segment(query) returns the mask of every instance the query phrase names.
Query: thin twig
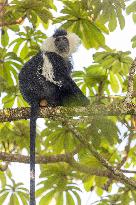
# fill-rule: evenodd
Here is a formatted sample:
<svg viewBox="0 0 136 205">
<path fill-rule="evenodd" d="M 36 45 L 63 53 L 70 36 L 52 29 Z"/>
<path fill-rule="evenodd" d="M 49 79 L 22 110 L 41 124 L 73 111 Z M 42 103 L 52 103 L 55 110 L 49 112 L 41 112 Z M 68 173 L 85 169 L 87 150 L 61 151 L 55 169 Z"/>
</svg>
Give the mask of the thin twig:
<svg viewBox="0 0 136 205">
<path fill-rule="evenodd" d="M 132 136 L 130 134 L 128 140 L 126 147 L 125 145 L 125 147 L 124 152 L 125 150 L 125 155 L 122 159 L 120 163 L 116 166 L 115 170 L 120 170 L 122 166 L 123 166 L 126 161 L 128 157 L 128 154 L 130 149 L 130 145 L 132 140 Z M 108 191 L 109 188 L 112 182 L 112 179 L 109 179 L 104 186 L 104 190 Z"/>
<path fill-rule="evenodd" d="M 133 85 L 134 78 L 136 71 L 136 58 L 135 58 L 130 68 L 128 79 L 128 85 L 127 94 L 124 102 L 127 103 L 131 103 L 133 95 L 133 90 L 134 92 Z"/>
</svg>

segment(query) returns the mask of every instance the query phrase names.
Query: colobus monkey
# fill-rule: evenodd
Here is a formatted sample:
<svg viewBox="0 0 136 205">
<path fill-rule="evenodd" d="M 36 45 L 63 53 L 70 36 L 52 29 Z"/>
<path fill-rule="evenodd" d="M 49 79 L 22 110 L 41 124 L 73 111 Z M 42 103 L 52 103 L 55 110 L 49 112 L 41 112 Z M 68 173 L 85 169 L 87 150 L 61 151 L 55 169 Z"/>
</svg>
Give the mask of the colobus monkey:
<svg viewBox="0 0 136 205">
<path fill-rule="evenodd" d="M 46 39 L 42 45 L 41 50 L 38 54 L 33 57 L 26 63 L 24 65 L 19 75 L 19 82 L 20 90 L 25 100 L 29 103 L 31 107 L 30 128 L 30 205 L 35 205 L 35 148 L 36 126 L 36 121 L 38 114 L 39 106 L 80 106 L 78 105 L 84 106 L 90 103 L 89 101 L 84 95 L 72 79 L 70 74 L 72 70 L 71 56 L 77 49 L 80 44 L 80 39 L 76 34 L 72 33 L 68 33 L 64 30 L 59 30 L 59 29 L 55 31 L 53 36 Z"/>
</svg>

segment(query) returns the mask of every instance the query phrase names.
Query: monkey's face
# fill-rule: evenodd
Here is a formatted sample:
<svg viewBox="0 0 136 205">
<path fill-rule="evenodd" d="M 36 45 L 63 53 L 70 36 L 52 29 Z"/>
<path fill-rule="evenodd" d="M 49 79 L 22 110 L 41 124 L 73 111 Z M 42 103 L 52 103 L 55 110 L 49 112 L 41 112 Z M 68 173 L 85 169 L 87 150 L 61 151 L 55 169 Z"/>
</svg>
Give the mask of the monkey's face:
<svg viewBox="0 0 136 205">
<path fill-rule="evenodd" d="M 61 53 L 68 53 L 69 51 L 69 43 L 67 38 L 65 37 L 67 36 L 59 36 L 55 38 L 55 45 L 57 49 L 58 52 Z"/>
</svg>

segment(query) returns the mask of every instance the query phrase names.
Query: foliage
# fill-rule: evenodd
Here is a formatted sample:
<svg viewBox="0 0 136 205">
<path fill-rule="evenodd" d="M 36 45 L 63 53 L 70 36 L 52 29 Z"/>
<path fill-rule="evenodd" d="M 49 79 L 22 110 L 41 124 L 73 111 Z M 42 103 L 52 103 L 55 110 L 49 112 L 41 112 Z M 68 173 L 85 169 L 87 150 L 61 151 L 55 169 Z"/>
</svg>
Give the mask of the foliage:
<svg viewBox="0 0 136 205">
<path fill-rule="evenodd" d="M 47 167 L 48 166 L 45 166 L 41 167 L 42 172 L 40 176 L 40 178 L 43 180 L 38 184 L 43 186 L 37 190 L 36 196 L 40 198 L 42 194 L 46 194 L 40 199 L 39 205 L 45 204 L 49 204 L 53 197 L 55 197 L 56 203 L 56 205 L 58 204 L 63 205 L 66 197 L 67 204 L 75 204 L 75 197 L 79 205 L 81 204 L 80 193 L 81 190 L 80 189 L 77 184 L 76 184 L 72 181 L 74 176 L 75 177 L 76 177 L 76 173 L 67 165 L 63 163 L 64 164 L 56 165 L 52 164 Z M 63 180 L 63 184 L 62 182 Z M 48 189 L 48 193 L 47 191 Z"/>
<path fill-rule="evenodd" d="M 29 193 L 27 189 L 25 187 L 24 189 L 23 183 L 15 183 L 15 182 L 11 177 L 11 181 L 12 185 L 8 184 L 6 184 L 6 185 L 0 192 L 0 203 L 2 204 L 6 201 L 7 197 L 9 201 L 9 205 L 14 205 L 12 204 L 20 205 L 20 200 L 21 202 L 21 203 L 27 205 L 28 203 L 29 196 L 28 193 Z"/>
<path fill-rule="evenodd" d="M 64 28 L 71 32 L 75 32 L 80 38 L 85 48 L 90 52 L 90 48 L 94 48 L 93 63 L 82 70 L 73 72 L 72 77 L 84 93 L 89 97 L 91 105 L 98 104 L 103 104 L 107 105 L 112 102 L 114 103 L 121 99 L 120 94 L 125 96 L 127 89 L 127 78 L 132 59 L 130 51 L 118 51 L 114 48 L 110 48 L 106 43 L 106 36 L 118 28 L 124 29 L 126 15 L 132 15 L 132 19 L 136 24 L 136 1 L 127 2 L 127 0 L 79 0 L 62 0 L 56 1 L 63 5 L 59 15 L 55 15 L 59 7 L 51 0 L 13 0 L 6 4 L 2 0 L 2 10 L 0 22 L 1 27 L 0 60 L 0 95 L 3 108 L 7 108 L 28 106 L 21 96 L 18 85 L 18 74 L 23 64 L 39 51 L 41 44 L 47 37 L 46 33 L 49 26 L 54 26 Z M 135 146 L 135 132 L 132 128 L 133 124 L 130 116 L 114 116 L 110 117 L 96 116 L 92 117 L 88 116 L 88 121 L 83 115 L 76 118 L 65 119 L 65 123 L 49 119 L 45 119 L 45 128 L 37 131 L 36 153 L 39 155 L 45 155 L 49 156 L 61 154 L 72 154 L 77 162 L 82 166 L 87 166 L 94 169 L 104 169 L 102 165 L 77 139 L 72 131 L 67 125 L 67 121 L 74 125 L 75 129 L 106 159 L 115 167 L 119 165 L 124 155 L 127 158 L 123 165 L 124 169 L 132 168 L 136 165 L 135 158 L 136 147 Z M 107 177 L 93 175 L 80 171 L 70 164 L 62 162 L 40 165 L 40 181 L 37 185 L 37 190 L 36 194 L 39 205 L 50 205 L 52 200 L 57 205 L 72 205 L 81 204 L 82 189 L 78 187 L 80 183 L 87 192 L 94 191 L 100 199 L 95 204 L 107 205 L 110 204 L 122 204 L 129 205 L 132 201 L 136 203 L 136 192 L 128 187 L 111 180 L 107 194 L 104 188 L 108 181 Z M 23 120 L 16 122 L 0 123 L 0 152 L 5 152 L 11 154 L 17 153 L 22 155 L 24 150 L 29 154 L 29 122 Z M 0 197 L 0 204 L 6 204 L 15 205 L 22 204 L 27 205 L 29 200 L 28 190 L 24 187 L 22 183 L 16 183 L 9 168 L 4 171 L 0 171 L 0 182 L 1 186 Z M 136 48 L 136 36 L 131 38 L 132 44 L 132 48 Z M 130 143 L 129 151 L 126 151 L 126 146 Z M 117 192 L 113 195 L 114 185 Z M 0 168 L 4 165 L 1 161 Z M 133 174 L 131 178 L 136 178 Z"/>
</svg>

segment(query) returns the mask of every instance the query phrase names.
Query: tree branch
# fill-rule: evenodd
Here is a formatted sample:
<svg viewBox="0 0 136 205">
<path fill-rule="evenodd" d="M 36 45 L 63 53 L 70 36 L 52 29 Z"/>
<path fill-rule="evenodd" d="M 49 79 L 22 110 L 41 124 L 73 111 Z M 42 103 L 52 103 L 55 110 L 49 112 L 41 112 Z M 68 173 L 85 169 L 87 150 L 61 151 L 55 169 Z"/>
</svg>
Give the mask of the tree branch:
<svg viewBox="0 0 136 205">
<path fill-rule="evenodd" d="M 107 171 L 109 171 L 111 175 L 110 179 L 111 178 L 113 177 L 114 180 L 115 176 L 117 180 L 122 182 L 128 186 L 132 187 L 132 188 L 136 189 L 136 181 L 132 179 L 127 177 L 119 170 L 114 169 L 114 168 L 103 156 L 98 153 L 92 145 L 93 144 L 88 143 L 88 142 L 85 137 L 82 136 L 75 127 L 68 122 L 66 122 L 66 124 L 73 133 L 75 136 L 80 142 L 81 143 L 88 149 L 93 156 L 95 156 L 96 159 L 106 168 L 107 168 Z"/>
<path fill-rule="evenodd" d="M 135 114 L 136 116 L 136 105 L 132 104 L 123 104 L 122 102 L 120 103 L 114 103 L 107 105 L 91 105 L 87 107 L 71 107 L 73 108 L 67 107 L 54 107 L 56 108 L 50 107 L 40 109 L 39 117 L 43 118 L 44 117 L 54 117 L 68 118 L 74 116 L 95 116 L 93 115 L 102 116 L 108 116 L 129 115 Z M 30 117 L 30 108 L 26 107 L 22 108 L 5 108 L 0 110 L 0 122 L 14 121 L 24 119 L 29 119 Z"/>
<path fill-rule="evenodd" d="M 127 173 L 136 174 L 136 170 L 130 170 L 120 169 L 123 173 Z"/>
<path fill-rule="evenodd" d="M 92 168 L 83 164 L 80 164 L 78 163 L 72 158 L 71 153 L 67 153 L 69 154 L 61 154 L 49 156 L 36 156 L 36 164 L 43 164 L 52 163 L 65 162 L 72 166 L 74 169 L 80 172 L 85 173 L 90 175 L 94 175 L 98 176 L 111 178 L 117 181 L 124 183 L 128 185 L 130 185 L 130 184 L 132 180 L 128 178 L 127 178 L 129 181 L 129 183 L 127 183 L 123 180 L 125 179 L 120 178 L 120 176 L 116 175 L 112 172 L 110 170 L 104 169 Z M 30 156 L 26 156 L 18 154 L 10 154 L 3 152 L 1 152 L 0 155 L 0 160 L 2 160 L 8 162 L 14 162 L 25 163 L 29 163 L 30 158 L 28 157 Z M 133 173 L 133 171 L 126 170 L 122 170 L 123 172 L 130 173 L 130 172 Z M 131 187 L 136 188 L 136 183 L 133 187 L 131 183 Z"/>
<path fill-rule="evenodd" d="M 134 77 L 136 72 L 136 58 L 135 58 L 130 68 L 128 79 L 128 85 L 127 94 L 124 102 L 127 103 L 131 103 L 133 95 L 133 89 L 134 91 L 133 86 Z"/>
<path fill-rule="evenodd" d="M 2 160 L 8 162 L 13 162 L 26 163 L 30 163 L 30 159 L 29 156 L 22 155 L 18 154 L 9 154 L 4 152 L 0 152 L 0 160 Z M 36 155 L 36 164 L 44 164 L 58 162 L 64 162 L 66 161 L 66 157 L 68 157 L 64 154 L 57 154 L 59 155 L 45 156 L 41 156 L 37 157 Z"/>
<path fill-rule="evenodd" d="M 125 152 L 125 154 L 120 163 L 118 164 L 117 165 L 115 169 L 116 170 L 121 170 L 121 168 L 125 163 L 128 157 L 128 156 L 130 149 L 130 145 L 132 140 L 132 136 L 130 134 L 128 140 L 128 141 L 126 145 L 124 150 Z M 111 177 L 106 183 L 104 186 L 104 188 L 107 192 L 109 188 L 112 182 L 112 181 Z"/>
<path fill-rule="evenodd" d="M 0 27 L 13 25 L 20 24 L 25 20 L 26 16 L 25 14 L 24 16 L 19 18 L 19 19 L 9 22 L 1 21 L 0 23 Z"/>
</svg>

